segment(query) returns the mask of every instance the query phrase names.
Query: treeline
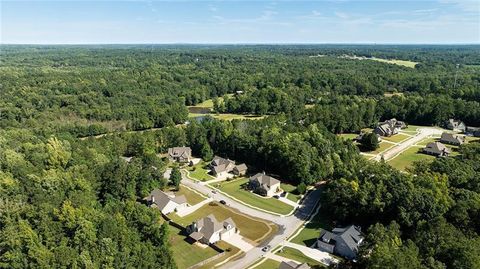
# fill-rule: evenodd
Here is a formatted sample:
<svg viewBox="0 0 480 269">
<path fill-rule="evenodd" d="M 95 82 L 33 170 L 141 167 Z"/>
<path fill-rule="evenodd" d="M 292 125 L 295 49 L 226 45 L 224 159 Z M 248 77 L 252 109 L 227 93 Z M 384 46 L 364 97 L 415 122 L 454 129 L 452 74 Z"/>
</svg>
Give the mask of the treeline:
<svg viewBox="0 0 480 269">
<path fill-rule="evenodd" d="M 358 263 L 345 262 L 341 268 L 480 268 L 480 173 L 480 143 L 471 143 L 461 147 L 459 157 L 440 158 L 431 163 L 417 163 L 410 174 L 400 172 L 384 164 L 371 164 L 363 167 L 351 177 L 346 177 L 331 181 L 327 186 L 322 201 L 322 208 L 341 223 L 356 223 L 368 228 L 366 242 L 362 249 Z"/>
</svg>

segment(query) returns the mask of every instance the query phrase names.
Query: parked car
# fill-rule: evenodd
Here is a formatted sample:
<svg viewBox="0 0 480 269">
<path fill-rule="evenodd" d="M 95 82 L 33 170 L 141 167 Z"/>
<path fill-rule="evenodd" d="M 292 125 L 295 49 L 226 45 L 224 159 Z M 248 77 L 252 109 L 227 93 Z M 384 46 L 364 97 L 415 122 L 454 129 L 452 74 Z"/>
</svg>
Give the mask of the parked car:
<svg viewBox="0 0 480 269">
<path fill-rule="evenodd" d="M 212 190 L 212 193 L 216 194 L 218 192 L 216 190 Z"/>
<path fill-rule="evenodd" d="M 226 201 L 224 200 L 220 200 L 219 202 L 224 205 L 226 205 Z"/>
<path fill-rule="evenodd" d="M 269 245 L 268 245 L 264 247 L 263 246 L 262 251 L 266 252 L 270 250 L 271 246 Z"/>
<path fill-rule="evenodd" d="M 279 195 L 274 195 L 273 198 L 278 199 L 280 198 Z"/>
</svg>

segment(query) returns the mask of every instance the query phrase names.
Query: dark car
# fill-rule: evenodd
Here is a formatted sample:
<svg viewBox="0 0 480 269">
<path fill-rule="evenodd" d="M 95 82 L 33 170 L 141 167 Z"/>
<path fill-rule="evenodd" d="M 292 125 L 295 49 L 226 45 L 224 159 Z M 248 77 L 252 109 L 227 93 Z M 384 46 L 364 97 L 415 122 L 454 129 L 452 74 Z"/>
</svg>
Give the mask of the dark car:
<svg viewBox="0 0 480 269">
<path fill-rule="evenodd" d="M 220 200 L 219 202 L 224 205 L 226 205 L 226 201 L 224 200 Z"/>
<path fill-rule="evenodd" d="M 279 195 L 274 195 L 273 198 L 278 199 L 280 198 Z"/>
<path fill-rule="evenodd" d="M 266 252 L 270 250 L 271 246 L 269 245 L 268 245 L 264 247 L 263 246 L 262 251 Z"/>
</svg>

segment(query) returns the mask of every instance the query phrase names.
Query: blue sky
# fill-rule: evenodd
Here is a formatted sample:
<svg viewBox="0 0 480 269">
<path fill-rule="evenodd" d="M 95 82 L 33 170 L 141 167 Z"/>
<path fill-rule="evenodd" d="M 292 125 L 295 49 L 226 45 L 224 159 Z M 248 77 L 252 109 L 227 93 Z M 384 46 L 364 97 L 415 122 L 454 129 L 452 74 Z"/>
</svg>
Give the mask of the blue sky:
<svg viewBox="0 0 480 269">
<path fill-rule="evenodd" d="M 455 0 L 394 1 L 390 0 L 364 1 L 344 0 L 302 1 L 159 1 L 44 1 L 0 0 L 0 43 L 53 44 L 132 43 L 480 43 L 480 1 Z"/>
</svg>

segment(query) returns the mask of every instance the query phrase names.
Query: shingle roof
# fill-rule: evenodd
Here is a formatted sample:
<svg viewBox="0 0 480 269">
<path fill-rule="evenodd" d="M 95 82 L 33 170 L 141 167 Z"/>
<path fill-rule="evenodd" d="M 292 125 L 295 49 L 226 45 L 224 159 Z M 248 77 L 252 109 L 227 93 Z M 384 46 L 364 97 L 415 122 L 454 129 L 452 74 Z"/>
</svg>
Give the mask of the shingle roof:
<svg viewBox="0 0 480 269">
<path fill-rule="evenodd" d="M 445 132 L 443 133 L 442 133 L 440 141 L 448 143 L 456 143 L 460 144 L 464 143 L 464 136 L 461 136 L 450 133 Z"/>
<path fill-rule="evenodd" d="M 163 210 L 167 204 L 171 201 L 180 204 L 186 203 L 187 201 L 184 195 L 173 197 L 170 196 L 158 189 L 154 189 L 151 193 L 149 197 L 147 197 L 147 201 L 152 201 L 152 197 L 154 200 L 154 202 L 160 210 Z"/>
<path fill-rule="evenodd" d="M 429 142 L 424 150 L 435 153 L 440 154 L 443 152 L 448 153 L 450 153 L 450 150 L 443 144 L 439 142 L 431 142 L 430 144 Z"/>
<path fill-rule="evenodd" d="M 241 172 L 242 171 L 246 171 L 248 169 L 245 163 L 241 163 L 243 164 L 236 165 L 235 170 L 236 168 L 236 170 Z"/>
<path fill-rule="evenodd" d="M 189 147 L 174 147 L 168 149 L 168 154 L 172 157 L 183 157 L 187 158 L 191 157 L 191 148 Z"/>
<path fill-rule="evenodd" d="M 269 176 L 262 173 L 257 173 L 257 174 L 250 178 L 250 180 L 254 180 L 259 182 L 261 186 L 266 185 L 266 187 L 270 187 L 272 186 L 280 183 L 280 181 L 274 178 Z"/>
</svg>

